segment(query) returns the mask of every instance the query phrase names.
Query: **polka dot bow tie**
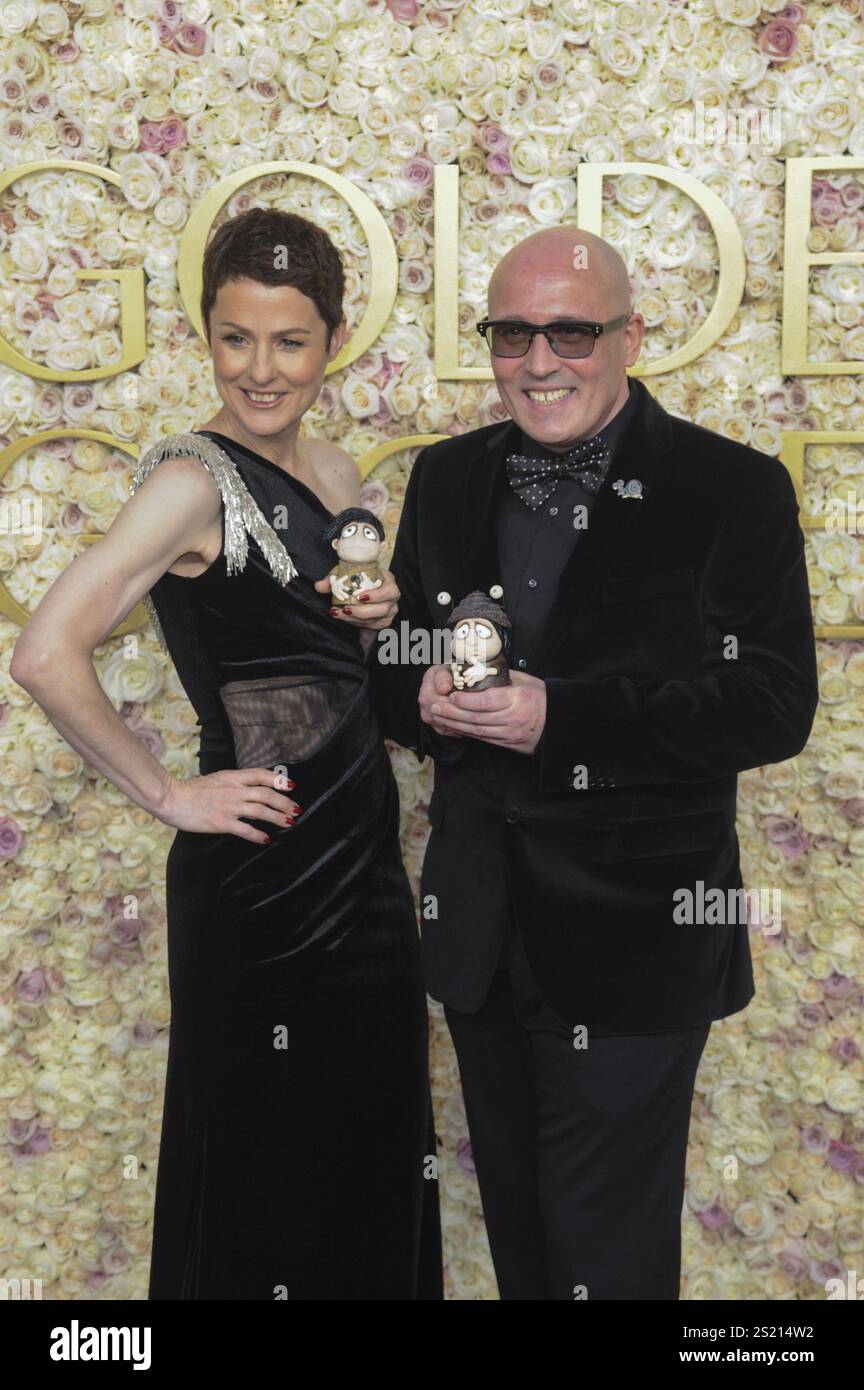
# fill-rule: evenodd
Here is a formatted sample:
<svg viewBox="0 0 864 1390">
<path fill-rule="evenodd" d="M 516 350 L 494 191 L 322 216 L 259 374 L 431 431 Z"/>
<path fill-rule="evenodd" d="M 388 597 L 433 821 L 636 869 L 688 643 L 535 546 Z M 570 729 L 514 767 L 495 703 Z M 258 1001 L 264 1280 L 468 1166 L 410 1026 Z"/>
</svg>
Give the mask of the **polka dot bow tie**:
<svg viewBox="0 0 864 1390">
<path fill-rule="evenodd" d="M 553 493 L 561 476 L 573 477 L 585 491 L 595 494 L 601 486 L 611 457 L 608 445 L 599 434 L 581 443 L 565 455 L 550 454 L 537 458 L 516 454 L 509 455 L 506 460 L 507 477 L 511 487 L 529 509 L 537 510 Z"/>
</svg>

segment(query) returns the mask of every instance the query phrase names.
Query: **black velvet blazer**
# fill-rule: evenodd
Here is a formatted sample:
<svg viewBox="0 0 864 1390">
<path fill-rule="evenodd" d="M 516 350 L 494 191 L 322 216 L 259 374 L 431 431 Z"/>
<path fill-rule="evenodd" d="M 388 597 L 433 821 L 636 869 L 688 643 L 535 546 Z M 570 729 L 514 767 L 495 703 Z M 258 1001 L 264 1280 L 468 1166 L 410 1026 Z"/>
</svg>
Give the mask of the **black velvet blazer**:
<svg viewBox="0 0 864 1390">
<path fill-rule="evenodd" d="M 498 749 L 474 739 L 442 740 L 420 721 L 416 703 L 423 667 L 382 662 L 380 645 L 369 650 L 373 689 L 385 734 L 435 761 L 435 787 L 429 807 L 431 833 L 423 870 L 421 927 L 428 992 L 456 1008 L 472 1013 L 484 1000 L 511 907 L 541 992 L 569 1025 L 586 1024 L 597 1034 L 680 1030 L 734 1013 L 748 1004 L 754 989 L 735 825 L 737 772 L 794 757 L 807 741 L 817 702 L 816 660 L 802 535 L 793 483 L 781 461 L 668 414 L 634 378 L 639 404 L 565 571 L 545 629 L 536 673 L 547 685 L 546 729 L 533 756 Z M 443 628 L 453 602 L 499 582 L 495 522 L 506 457 L 519 438 L 509 421 L 426 446 L 414 462 L 391 566 L 402 594 L 394 631 Z M 682 922 L 689 891 L 696 917 L 710 890 L 720 890 L 705 921 Z M 617 477 L 642 481 L 642 499 L 620 496 L 611 486 Z M 756 884 L 770 910 L 775 883 Z"/>
</svg>

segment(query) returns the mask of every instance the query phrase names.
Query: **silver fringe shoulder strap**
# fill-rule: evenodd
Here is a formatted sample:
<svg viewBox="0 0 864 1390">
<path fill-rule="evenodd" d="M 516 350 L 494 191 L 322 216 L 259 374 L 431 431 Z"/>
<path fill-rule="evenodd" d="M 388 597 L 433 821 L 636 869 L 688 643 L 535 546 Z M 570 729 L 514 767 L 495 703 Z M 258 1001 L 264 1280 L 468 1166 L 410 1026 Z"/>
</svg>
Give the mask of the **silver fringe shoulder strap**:
<svg viewBox="0 0 864 1390">
<path fill-rule="evenodd" d="M 156 466 L 165 458 L 181 456 L 196 457 L 213 476 L 220 490 L 224 511 L 224 547 L 228 575 L 244 570 L 248 555 L 247 533 L 252 536 L 260 548 L 275 578 L 283 586 L 299 573 L 280 538 L 267 521 L 242 479 L 235 462 L 227 452 L 207 437 L 190 432 L 170 434 L 150 447 L 140 458 L 130 480 L 130 495 L 134 493 Z M 167 651 L 167 645 L 150 593 L 143 599 L 161 646 Z"/>
</svg>

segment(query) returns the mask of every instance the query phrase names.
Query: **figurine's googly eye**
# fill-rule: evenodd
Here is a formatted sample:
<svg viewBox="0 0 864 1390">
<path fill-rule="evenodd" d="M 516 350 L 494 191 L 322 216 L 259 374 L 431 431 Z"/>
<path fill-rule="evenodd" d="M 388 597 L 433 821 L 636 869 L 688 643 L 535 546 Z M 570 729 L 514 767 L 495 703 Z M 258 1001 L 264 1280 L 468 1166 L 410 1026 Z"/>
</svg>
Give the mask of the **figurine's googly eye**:
<svg viewBox="0 0 864 1390">
<path fill-rule="evenodd" d="M 454 635 L 455 636 L 461 639 L 465 639 L 469 633 L 469 624 L 466 622 L 458 625 L 455 630 Z"/>
<path fill-rule="evenodd" d="M 476 622 L 475 627 L 477 636 L 484 639 L 491 637 L 492 633 L 491 628 L 484 623 L 480 622 Z"/>
<path fill-rule="evenodd" d="M 357 529 L 357 523 L 350 523 L 344 527 L 341 534 L 343 540 L 352 537 L 355 533 Z"/>
<path fill-rule="evenodd" d="M 364 525 L 364 535 L 366 539 L 370 541 L 378 539 L 378 534 L 375 528 L 369 525 Z"/>
</svg>

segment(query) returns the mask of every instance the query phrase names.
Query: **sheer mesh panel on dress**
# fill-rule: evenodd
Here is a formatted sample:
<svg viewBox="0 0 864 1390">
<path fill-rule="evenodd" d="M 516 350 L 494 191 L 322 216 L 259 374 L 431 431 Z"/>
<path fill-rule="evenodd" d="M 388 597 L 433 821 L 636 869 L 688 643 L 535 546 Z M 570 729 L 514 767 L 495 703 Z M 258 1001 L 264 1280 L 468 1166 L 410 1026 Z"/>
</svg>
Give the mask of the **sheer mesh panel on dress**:
<svg viewBox="0 0 864 1390">
<path fill-rule="evenodd" d="M 359 687 L 354 680 L 309 676 L 279 676 L 252 680 L 231 682 L 221 687 L 220 695 L 231 726 L 235 747 L 237 767 L 268 766 L 280 762 L 295 762 L 309 757 L 321 748 L 337 725 Z"/>
</svg>

